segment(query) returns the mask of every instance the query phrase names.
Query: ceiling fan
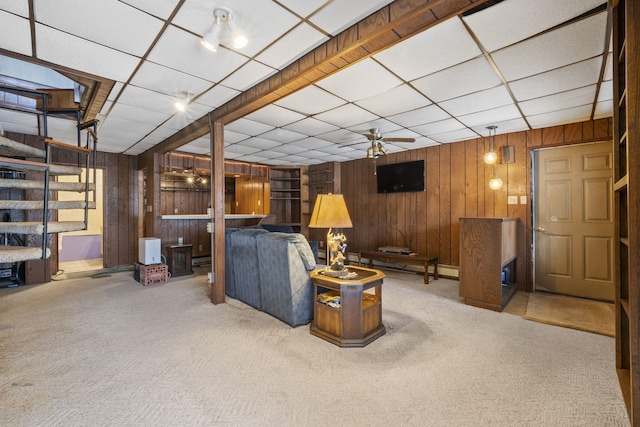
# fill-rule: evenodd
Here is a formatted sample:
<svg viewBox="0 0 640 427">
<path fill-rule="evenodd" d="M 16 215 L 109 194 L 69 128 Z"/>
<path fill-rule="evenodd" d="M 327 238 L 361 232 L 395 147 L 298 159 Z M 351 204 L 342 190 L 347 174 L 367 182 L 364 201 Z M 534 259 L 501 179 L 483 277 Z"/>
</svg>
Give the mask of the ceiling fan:
<svg viewBox="0 0 640 427">
<path fill-rule="evenodd" d="M 415 142 L 415 138 L 401 138 L 395 137 L 383 138 L 378 128 L 371 128 L 367 134 L 363 134 L 371 143 L 371 147 L 367 148 L 367 158 L 375 159 L 382 155 L 387 155 L 387 149 L 384 147 L 383 142 L 393 142 L 410 143 Z"/>
</svg>

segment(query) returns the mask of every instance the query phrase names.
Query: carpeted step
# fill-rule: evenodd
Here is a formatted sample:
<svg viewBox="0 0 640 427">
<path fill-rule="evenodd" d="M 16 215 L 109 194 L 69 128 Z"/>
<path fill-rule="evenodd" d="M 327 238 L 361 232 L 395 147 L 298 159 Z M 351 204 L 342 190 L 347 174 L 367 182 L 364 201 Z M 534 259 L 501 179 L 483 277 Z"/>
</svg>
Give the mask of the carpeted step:
<svg viewBox="0 0 640 427">
<path fill-rule="evenodd" d="M 45 158 L 45 150 L 36 148 L 7 138 L 0 135 L 0 148 L 4 149 L 9 151 L 15 155 L 27 157 Z"/>
<path fill-rule="evenodd" d="M 0 209 L 19 209 L 23 210 L 36 209 L 43 209 L 44 205 L 44 201 L 40 200 L 0 200 Z M 85 201 L 49 201 L 48 205 L 49 209 L 85 209 Z M 89 209 L 95 209 L 96 205 L 95 201 L 89 201 L 88 206 Z"/>
<path fill-rule="evenodd" d="M 44 189 L 44 181 L 16 179 L 4 179 L 0 178 L 0 188 L 30 189 Z M 60 182 L 54 181 L 49 184 L 49 190 L 60 191 L 68 191 L 85 192 L 85 183 L 69 182 Z M 89 183 L 89 191 L 95 191 L 95 183 Z"/>
<path fill-rule="evenodd" d="M 42 247 L 10 246 L 0 246 L 0 263 L 12 263 L 22 261 L 34 260 L 42 258 Z M 46 258 L 49 258 L 51 251 L 47 247 L 46 252 Z"/>
<path fill-rule="evenodd" d="M 44 229 L 42 222 L 0 222 L 0 233 L 27 234 L 40 235 L 43 233 Z M 63 221 L 59 222 L 55 221 L 51 221 L 47 223 L 47 234 L 54 233 L 85 230 L 85 225 L 83 221 Z"/>
</svg>

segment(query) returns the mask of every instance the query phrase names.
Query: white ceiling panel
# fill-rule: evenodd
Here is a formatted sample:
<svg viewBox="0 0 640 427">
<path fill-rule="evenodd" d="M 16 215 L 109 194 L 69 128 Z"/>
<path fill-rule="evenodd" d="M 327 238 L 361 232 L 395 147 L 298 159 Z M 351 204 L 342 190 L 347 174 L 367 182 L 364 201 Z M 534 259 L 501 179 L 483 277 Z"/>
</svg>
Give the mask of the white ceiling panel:
<svg viewBox="0 0 640 427">
<path fill-rule="evenodd" d="M 307 0 L 303 1 L 297 0 L 280 0 L 279 3 L 286 7 L 295 13 L 303 17 L 307 17 L 325 4 L 327 0 Z"/>
<path fill-rule="evenodd" d="M 320 113 L 345 104 L 346 101 L 326 91 L 315 85 L 311 85 L 293 93 L 277 101 L 275 104 L 307 115 L 312 115 Z"/>
<path fill-rule="evenodd" d="M 138 122 L 133 118 L 126 119 L 110 116 L 102 123 L 99 136 L 106 132 L 111 132 L 120 131 L 132 135 L 138 135 L 139 137 L 129 141 L 130 142 L 134 142 L 152 132 L 157 126 L 152 124 L 151 125 Z"/>
<path fill-rule="evenodd" d="M 443 109 L 452 115 L 464 115 L 507 105 L 513 102 L 511 97 L 504 87 L 500 86 L 495 88 L 471 94 L 443 102 L 439 104 Z"/>
<path fill-rule="evenodd" d="M 260 148 L 256 148 L 256 147 L 244 144 L 233 144 L 225 147 L 225 157 L 229 153 L 233 153 L 241 155 L 246 155 L 256 153 L 260 151 Z"/>
<path fill-rule="evenodd" d="M 215 86 L 211 89 L 198 96 L 195 102 L 214 108 L 216 108 L 238 95 L 240 92 L 238 91 L 219 84 Z"/>
<path fill-rule="evenodd" d="M 29 17 L 29 6 L 28 1 L 24 0 L 19 1 L 13 0 L 0 0 L 0 10 L 2 10 L 27 18 Z"/>
<path fill-rule="evenodd" d="M 169 113 L 162 113 L 151 110 L 128 105 L 123 103 L 119 103 L 113 107 L 109 115 L 110 118 L 119 118 L 127 120 L 132 120 L 149 125 L 157 126 L 169 118 L 173 114 Z"/>
<path fill-rule="evenodd" d="M 302 147 L 308 150 L 312 150 L 316 148 L 332 145 L 332 142 L 327 141 L 319 138 L 310 137 L 301 140 L 288 143 L 291 145 Z"/>
<path fill-rule="evenodd" d="M 277 128 L 262 134 L 259 137 L 282 143 L 286 143 L 302 139 L 306 137 L 306 135 L 281 128 Z"/>
<path fill-rule="evenodd" d="M 380 9 L 393 0 L 350 0 L 348 1 L 336 1 L 330 2 L 321 10 L 312 16 L 310 20 L 325 31 L 333 35 L 335 35 L 363 18 Z"/>
<path fill-rule="evenodd" d="M 179 2 L 179 0 L 166 0 L 160 1 L 138 0 L 121 0 L 122 2 L 130 5 L 157 17 L 164 19 L 167 19 L 173 11 Z"/>
<path fill-rule="evenodd" d="M 466 61 L 478 56 L 482 53 L 468 33 L 459 18 L 455 17 L 444 22 L 395 45 L 394 46 L 375 55 L 374 58 L 405 80 L 410 81 Z"/>
<path fill-rule="evenodd" d="M 388 117 L 388 120 L 403 126 L 407 127 L 444 120 L 452 117 L 437 105 L 431 105 L 429 106 L 399 114 Z"/>
<path fill-rule="evenodd" d="M 38 58 L 56 64 L 63 64 L 67 67 L 110 79 L 121 81 L 127 81 L 140 61 L 136 57 L 71 35 L 36 23 L 36 35 L 38 42 Z"/>
<path fill-rule="evenodd" d="M 117 0 L 88 1 L 82 0 L 56 0 L 55 2 L 47 1 L 38 1 L 34 2 L 36 21 L 46 25 L 122 52 L 142 57 L 161 30 L 164 22 L 150 15 Z M 69 19 L 70 10 L 77 17 L 83 17 L 83 19 Z M 100 17 L 97 19 L 90 19 L 93 17 Z M 133 35 L 131 29 L 135 29 Z"/>
<path fill-rule="evenodd" d="M 256 136 L 271 130 L 275 127 L 274 126 L 247 119 L 248 118 L 241 118 L 225 126 L 225 130 L 228 130 L 242 134 L 252 136 Z"/>
<path fill-rule="evenodd" d="M 256 57 L 257 60 L 277 69 L 281 69 L 320 44 L 329 38 L 305 22 L 302 23 L 277 41 Z"/>
<path fill-rule="evenodd" d="M 403 127 L 395 123 L 381 118 L 361 123 L 359 125 L 348 128 L 348 130 L 356 133 L 360 135 L 365 134 L 371 133 L 371 130 L 377 128 L 385 137 L 388 132 L 398 131 Z"/>
<path fill-rule="evenodd" d="M 523 117 L 518 109 L 514 104 L 508 105 L 467 115 L 462 115 L 457 118 L 468 127 L 475 128 L 473 127 L 491 125 L 501 121 L 514 119 Z"/>
<path fill-rule="evenodd" d="M 149 61 L 145 61 L 140 68 L 131 81 L 132 84 L 147 89 L 173 96 L 177 96 L 184 92 L 191 92 L 197 95 L 211 87 L 211 82 L 159 65 Z"/>
<path fill-rule="evenodd" d="M 429 138 L 423 136 L 416 138 L 416 139 L 414 143 L 412 143 L 410 147 L 404 147 L 403 145 L 403 148 L 407 148 L 414 149 L 427 147 L 437 145 L 441 144 L 440 143 Z"/>
<path fill-rule="evenodd" d="M 437 142 L 444 143 L 448 143 L 465 140 L 477 138 L 478 136 L 476 133 L 469 129 L 465 129 L 439 134 L 431 135 L 430 138 Z"/>
<path fill-rule="evenodd" d="M 339 127 L 344 127 L 344 128 L 357 125 L 375 120 L 379 117 L 353 104 L 347 104 L 345 105 L 314 116 L 318 119 Z"/>
<path fill-rule="evenodd" d="M 607 14 L 604 12 L 597 15 L 563 27 L 498 51 L 491 55 L 507 81 L 512 81 L 594 57 L 603 53 Z"/>
<path fill-rule="evenodd" d="M 118 153 L 128 150 L 130 145 L 128 142 L 120 140 L 115 138 L 101 137 L 99 142 L 100 150 L 101 152 Z"/>
<path fill-rule="evenodd" d="M 594 116 L 594 119 L 599 119 L 607 117 L 611 117 L 613 114 L 613 103 L 612 99 L 607 101 L 603 101 L 596 104 L 596 108 Z"/>
<path fill-rule="evenodd" d="M 464 126 L 458 121 L 452 118 L 453 119 L 449 119 L 413 127 L 409 128 L 415 132 L 421 135 L 429 137 L 432 135 L 446 133 L 444 132 L 456 131 L 464 128 Z"/>
<path fill-rule="evenodd" d="M 32 52 L 31 47 L 31 40 L 30 25 L 28 19 L 22 18 L 0 10 L 0 22 L 3 22 L 0 26 L 0 48 L 15 52 L 23 55 L 30 56 Z"/>
<path fill-rule="evenodd" d="M 238 142 L 242 141 L 248 138 L 249 136 L 247 135 L 235 132 L 228 130 L 225 126 L 224 135 L 224 141 L 225 145 L 234 144 Z M 209 139 L 208 135 L 207 137 L 207 141 Z"/>
<path fill-rule="evenodd" d="M 221 82 L 224 85 L 239 91 L 245 90 L 268 77 L 278 71 L 261 63 L 252 60 L 244 64 Z"/>
<path fill-rule="evenodd" d="M 123 104 L 165 114 L 173 114 L 175 110 L 174 104 L 175 98 L 171 96 L 135 86 L 133 85 L 127 85 L 119 99 L 119 104 Z"/>
<path fill-rule="evenodd" d="M 425 95 L 435 102 L 439 102 L 475 92 L 498 86 L 502 83 L 499 77 L 483 55 L 477 58 L 418 79 L 412 82 L 413 86 Z"/>
<path fill-rule="evenodd" d="M 362 140 L 363 138 L 361 133 L 355 132 L 345 129 L 340 129 L 333 131 L 322 134 L 317 135 L 317 138 L 327 141 L 337 143 L 350 143 L 357 140 Z"/>
<path fill-rule="evenodd" d="M 307 151 L 307 148 L 298 146 L 291 144 L 285 144 L 278 146 L 271 149 L 273 151 L 281 153 L 285 155 L 289 155 L 302 153 Z"/>
<path fill-rule="evenodd" d="M 339 129 L 339 127 L 316 119 L 311 117 L 292 123 L 283 127 L 284 128 L 290 130 L 310 136 L 318 135 Z"/>
<path fill-rule="evenodd" d="M 598 80 L 601 64 L 601 58 L 599 57 L 554 70 L 514 82 L 509 85 L 515 97 L 518 101 L 523 101 L 552 94 L 570 90 L 596 83 Z"/>
<path fill-rule="evenodd" d="M 317 85 L 334 94 L 342 98 L 352 102 L 371 97 L 384 92 L 403 83 L 402 81 L 379 64 L 370 59 L 366 59 L 355 64 L 338 73 L 332 75 L 318 82 Z"/>
<path fill-rule="evenodd" d="M 124 83 L 120 82 L 115 82 L 115 83 L 109 94 L 107 98 L 110 101 L 114 101 L 116 97 L 120 92 L 124 86 Z"/>
<path fill-rule="evenodd" d="M 547 112 L 560 110 L 585 105 L 594 102 L 597 85 L 592 85 L 573 90 L 533 99 L 519 104 L 524 114 L 528 116 L 540 114 Z"/>
<path fill-rule="evenodd" d="M 484 47 L 490 52 L 528 38 L 580 15 L 602 4 L 603 0 L 573 0 L 569 1 L 547 0 L 510 0 L 501 2 L 491 7 L 463 18 Z"/>
<path fill-rule="evenodd" d="M 357 105 L 375 114 L 382 116 L 387 116 L 407 111 L 407 109 L 415 109 L 429 105 L 432 102 L 420 93 L 412 88 L 407 84 L 403 84 L 395 87 L 385 92 L 356 102 Z"/>
<path fill-rule="evenodd" d="M 301 114 L 272 104 L 262 108 L 244 117 L 262 123 L 271 125 L 275 127 L 280 127 L 305 118 L 305 116 Z"/>
<path fill-rule="evenodd" d="M 170 25 L 164 33 L 148 57 L 149 61 L 213 82 L 218 82 L 238 68 L 247 61 L 245 57 L 227 49 L 219 49 L 215 53 L 206 49 L 201 45 L 199 37 Z"/>
<path fill-rule="evenodd" d="M 262 149 L 268 149 L 282 145 L 280 142 L 270 140 L 259 137 L 252 137 L 242 142 L 242 144 L 251 147 Z"/>
<path fill-rule="evenodd" d="M 591 113 L 592 105 L 585 105 L 572 108 L 528 117 L 528 121 L 533 128 L 539 128 L 577 122 L 587 120 L 589 119 Z"/>
<path fill-rule="evenodd" d="M 613 82 L 611 81 L 604 81 L 600 87 L 600 91 L 598 95 L 598 102 L 610 100 L 614 99 L 613 98 Z"/>
<path fill-rule="evenodd" d="M 519 118 L 515 119 L 502 121 L 497 121 L 491 124 L 497 126 L 496 133 L 497 131 L 497 135 L 513 132 L 525 131 L 529 129 L 529 127 L 523 118 Z M 473 130 L 482 136 L 489 137 L 489 130 L 484 126 L 480 126 L 478 127 L 474 127 Z"/>
</svg>

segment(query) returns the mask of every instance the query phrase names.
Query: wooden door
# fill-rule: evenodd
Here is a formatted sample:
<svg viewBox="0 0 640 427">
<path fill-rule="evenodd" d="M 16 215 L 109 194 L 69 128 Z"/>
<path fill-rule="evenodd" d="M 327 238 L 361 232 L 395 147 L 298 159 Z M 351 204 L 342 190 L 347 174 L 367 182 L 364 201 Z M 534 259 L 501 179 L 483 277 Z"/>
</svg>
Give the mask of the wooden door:
<svg viewBox="0 0 640 427">
<path fill-rule="evenodd" d="M 604 142 L 538 150 L 534 154 L 534 276 L 534 289 L 581 297 L 613 301 L 614 297 L 613 277 L 614 273 L 614 229 L 612 191 L 613 168 L 612 157 L 612 143 Z"/>
</svg>

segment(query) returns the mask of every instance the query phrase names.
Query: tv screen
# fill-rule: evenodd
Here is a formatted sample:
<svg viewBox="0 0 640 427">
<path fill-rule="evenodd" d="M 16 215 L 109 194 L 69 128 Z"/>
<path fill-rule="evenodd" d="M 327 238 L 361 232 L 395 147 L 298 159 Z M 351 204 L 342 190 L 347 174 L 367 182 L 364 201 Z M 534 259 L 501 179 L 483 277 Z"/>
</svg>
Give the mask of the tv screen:
<svg viewBox="0 0 640 427">
<path fill-rule="evenodd" d="M 404 162 L 395 164 L 379 165 L 376 167 L 377 181 L 377 187 L 378 193 L 414 192 L 425 191 L 424 160 L 418 160 L 416 161 Z"/>
</svg>

